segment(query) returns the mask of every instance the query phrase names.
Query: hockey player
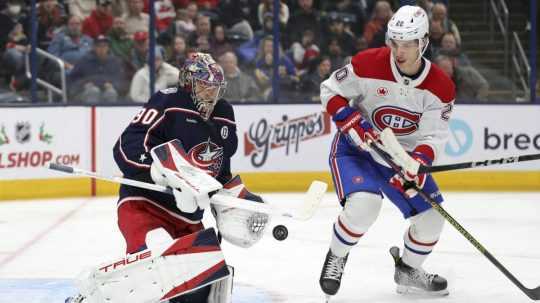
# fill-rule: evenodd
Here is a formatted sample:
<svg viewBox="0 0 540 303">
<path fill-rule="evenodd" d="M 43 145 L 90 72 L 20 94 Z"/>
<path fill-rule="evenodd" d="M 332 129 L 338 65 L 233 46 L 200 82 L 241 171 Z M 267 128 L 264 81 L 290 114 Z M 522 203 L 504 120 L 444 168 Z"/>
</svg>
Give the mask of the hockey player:
<svg viewBox="0 0 540 303">
<path fill-rule="evenodd" d="M 438 68 L 422 56 L 428 45 L 429 22 L 426 12 L 418 6 L 403 6 L 393 16 L 387 26 L 387 47 L 367 50 L 359 53 L 353 57 L 351 63 L 333 73 L 321 86 L 320 96 L 323 107 L 332 117 L 338 129 L 332 144 L 329 161 L 337 194 L 343 208 L 333 226 L 332 238 L 320 278 L 320 286 L 327 296 L 335 295 L 339 288 L 349 252 L 374 222 L 380 211 L 383 192 L 399 209 L 405 218 L 410 219 L 410 225 L 405 232 L 403 255 L 396 246 L 390 250 L 395 262 L 394 280 L 400 293 L 414 290 L 434 294 L 447 295 L 447 282 L 443 277 L 428 273 L 422 268 L 422 264 L 437 243 L 445 220 L 413 190 L 403 189 L 404 181 L 377 157 L 370 154 L 369 142 L 378 140 L 378 132 L 391 127 L 402 147 L 416 160 L 427 166 L 436 160 L 443 147 L 447 136 L 449 118 L 455 97 L 454 83 Z M 413 172 L 405 172 L 407 181 L 413 181 L 439 203 L 444 201 L 432 177 L 424 174 L 417 175 Z"/>
<path fill-rule="evenodd" d="M 113 149 L 115 161 L 126 178 L 169 186 L 173 188 L 174 196 L 131 186 L 121 185 L 117 207 L 119 228 L 127 244 L 126 254 L 131 254 L 147 249 L 146 235 L 153 230 L 162 228 L 174 239 L 202 230 L 203 205 L 208 205 L 208 195 L 204 204 L 200 203 L 201 197 L 190 197 L 188 191 L 177 190 L 174 185 L 183 180 L 173 180 L 177 174 L 164 172 L 162 165 L 153 160 L 151 149 L 166 142 L 173 142 L 176 148 L 183 148 L 182 154 L 192 165 L 205 171 L 222 184 L 225 189 L 233 191 L 242 198 L 262 202 L 261 198 L 244 190 L 239 177 L 231 177 L 230 160 L 237 148 L 238 141 L 233 107 L 225 100 L 221 98 L 226 85 L 222 69 L 209 54 L 196 53 L 186 60 L 180 70 L 179 86 L 162 90 L 154 94 L 130 123 L 118 139 Z M 234 244 L 245 247 L 252 245 L 261 237 L 268 219 L 268 215 L 235 209 L 224 211 L 222 207 L 214 207 L 217 225 L 223 238 Z M 210 292 L 210 287 L 205 287 L 170 300 L 171 303 L 187 302 L 198 303 L 206 303 Z M 224 302 L 215 298 L 212 302 Z M 246 216 L 244 221 L 239 214 Z"/>
</svg>

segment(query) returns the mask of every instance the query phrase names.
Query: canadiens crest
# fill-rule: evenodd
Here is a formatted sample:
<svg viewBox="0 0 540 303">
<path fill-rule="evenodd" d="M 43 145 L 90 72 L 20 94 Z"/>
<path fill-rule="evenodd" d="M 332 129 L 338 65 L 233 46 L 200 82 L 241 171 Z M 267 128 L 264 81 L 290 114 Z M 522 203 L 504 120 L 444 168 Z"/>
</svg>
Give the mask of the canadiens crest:
<svg viewBox="0 0 540 303">
<path fill-rule="evenodd" d="M 401 108 L 390 106 L 384 106 L 378 108 L 373 111 L 372 116 L 372 120 L 375 125 L 378 129 L 382 130 L 388 127 L 392 129 L 394 133 L 398 136 L 407 135 L 414 133 L 418 128 L 418 126 L 422 114 L 406 110 Z"/>
</svg>

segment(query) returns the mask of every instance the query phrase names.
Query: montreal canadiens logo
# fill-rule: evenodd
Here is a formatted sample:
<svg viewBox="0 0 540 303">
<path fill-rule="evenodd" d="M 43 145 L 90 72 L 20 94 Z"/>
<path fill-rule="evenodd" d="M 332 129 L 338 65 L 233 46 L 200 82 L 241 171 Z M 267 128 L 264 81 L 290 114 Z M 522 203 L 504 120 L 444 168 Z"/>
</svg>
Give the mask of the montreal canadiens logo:
<svg viewBox="0 0 540 303">
<path fill-rule="evenodd" d="M 414 132 L 418 129 L 418 124 L 422 114 L 418 113 L 409 111 L 400 108 L 388 106 L 384 106 L 378 108 L 373 111 L 372 116 L 372 120 L 378 129 L 382 130 L 388 127 L 392 129 L 395 134 L 399 136 L 408 135 Z"/>
<path fill-rule="evenodd" d="M 208 140 L 208 141 L 199 144 L 190 149 L 188 153 L 189 161 L 197 167 L 205 171 L 213 176 L 217 176 L 221 168 L 222 163 L 223 159 L 223 148 Z"/>
</svg>

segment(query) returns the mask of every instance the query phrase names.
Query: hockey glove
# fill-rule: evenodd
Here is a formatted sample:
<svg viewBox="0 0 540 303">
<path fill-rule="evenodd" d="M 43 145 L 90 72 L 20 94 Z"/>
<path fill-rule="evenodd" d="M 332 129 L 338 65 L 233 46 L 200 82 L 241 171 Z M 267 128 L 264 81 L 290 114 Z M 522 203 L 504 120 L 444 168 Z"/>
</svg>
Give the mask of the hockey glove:
<svg viewBox="0 0 540 303">
<path fill-rule="evenodd" d="M 391 185 L 393 187 L 404 194 L 408 198 L 412 198 L 417 195 L 417 191 L 412 188 L 411 184 L 416 184 L 417 188 L 421 189 L 424 187 L 427 175 L 428 174 L 418 174 L 420 175 L 413 174 L 407 171 L 403 171 L 404 179 L 397 173 L 391 178 L 389 182 Z M 410 155 L 413 159 L 419 162 L 423 165 L 429 165 L 420 152 L 414 152 Z"/>
<path fill-rule="evenodd" d="M 368 121 L 364 119 L 358 111 L 348 106 L 345 106 L 332 117 L 338 128 L 343 134 L 347 134 L 354 144 L 355 144 L 364 150 L 369 150 L 368 141 L 375 141 L 379 138 L 373 127 Z"/>
</svg>

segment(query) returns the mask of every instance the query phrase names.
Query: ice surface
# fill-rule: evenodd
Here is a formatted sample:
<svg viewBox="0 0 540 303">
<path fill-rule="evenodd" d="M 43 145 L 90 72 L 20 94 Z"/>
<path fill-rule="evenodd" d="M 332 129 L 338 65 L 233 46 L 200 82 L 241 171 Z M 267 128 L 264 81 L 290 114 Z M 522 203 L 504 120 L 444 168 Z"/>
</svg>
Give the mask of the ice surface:
<svg viewBox="0 0 540 303">
<path fill-rule="evenodd" d="M 72 280 L 84 267 L 95 265 L 124 254 L 125 245 L 116 223 L 115 197 L 89 199 L 65 199 L 0 203 L 0 303 L 38 303 L 63 302 L 64 297 L 75 292 Z M 531 301 L 519 290 L 448 223 L 438 244 L 425 264 L 426 270 L 445 276 L 449 281 L 450 296 L 442 298 L 431 298 L 397 295 L 393 279 L 393 262 L 387 250 L 393 245 L 402 245 L 402 238 L 407 222 L 390 202 L 385 200 L 380 216 L 370 230 L 352 251 L 345 272 L 341 289 L 332 302 L 528 302 Z M 289 239 L 280 242 L 273 239 L 270 232 L 256 246 L 244 250 L 224 242 L 223 247 L 227 262 L 236 268 L 233 303 L 256 302 L 324 302 L 324 297 L 319 288 L 318 279 L 331 234 L 332 224 L 340 210 L 334 194 L 327 194 L 314 219 L 304 222 L 274 218 L 269 229 L 278 224 L 285 224 L 289 230 Z M 540 193 L 448 193 L 443 207 L 529 288 L 540 284 Z M 266 199 L 282 206 L 300 201 L 299 194 L 266 194 Z M 207 226 L 213 226 L 213 217 L 207 216 L 204 221 Z"/>
</svg>

